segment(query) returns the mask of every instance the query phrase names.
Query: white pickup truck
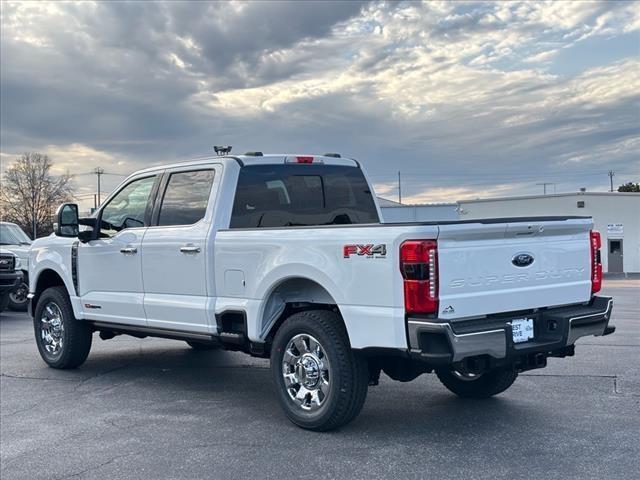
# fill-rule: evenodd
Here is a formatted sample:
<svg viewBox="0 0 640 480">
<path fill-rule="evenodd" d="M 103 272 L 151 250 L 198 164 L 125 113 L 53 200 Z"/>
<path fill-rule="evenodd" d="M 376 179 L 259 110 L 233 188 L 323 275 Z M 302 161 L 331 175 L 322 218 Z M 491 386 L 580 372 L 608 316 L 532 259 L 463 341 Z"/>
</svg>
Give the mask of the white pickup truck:
<svg viewBox="0 0 640 480">
<path fill-rule="evenodd" d="M 180 339 L 196 349 L 220 347 L 269 358 L 277 396 L 289 419 L 303 428 L 326 431 L 343 425 L 359 415 L 369 385 L 376 385 L 381 371 L 397 381 L 410 381 L 422 373 L 435 372 L 446 388 L 463 397 L 489 397 L 508 389 L 520 371 L 544 367 L 548 357 L 572 356 L 579 336 L 611 334 L 612 298 L 597 296 L 602 280 L 599 233 L 591 231 L 592 219 L 583 217 L 518 218 L 383 225 L 373 192 L 358 162 L 338 155 L 266 155 L 254 152 L 239 156 L 211 157 L 139 171 L 125 180 L 91 218 L 78 218 L 78 206 L 66 203 L 59 208 L 55 235 L 34 241 L 29 262 L 30 304 L 39 352 L 46 363 L 55 368 L 75 368 L 86 360 L 95 331 L 103 340 L 122 334 Z"/>
</svg>

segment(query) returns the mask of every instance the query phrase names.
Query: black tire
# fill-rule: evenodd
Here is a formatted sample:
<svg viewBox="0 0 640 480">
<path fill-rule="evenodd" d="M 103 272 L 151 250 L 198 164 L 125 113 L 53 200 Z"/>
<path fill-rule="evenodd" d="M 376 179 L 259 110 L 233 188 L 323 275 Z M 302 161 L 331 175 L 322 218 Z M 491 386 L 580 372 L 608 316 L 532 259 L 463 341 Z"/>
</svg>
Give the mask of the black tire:
<svg viewBox="0 0 640 480">
<path fill-rule="evenodd" d="M 295 424 L 303 428 L 316 431 L 326 431 L 335 429 L 348 423 L 360 413 L 366 399 L 369 377 L 367 361 L 351 349 L 347 333 L 340 316 L 332 311 L 320 310 L 310 310 L 291 315 L 282 325 L 275 336 L 271 350 L 271 370 L 278 399 L 288 418 Z M 286 348 L 298 336 L 305 339 L 311 337 L 320 344 L 322 351 L 318 358 L 328 360 L 327 380 L 330 386 L 319 407 L 307 406 L 316 410 L 306 410 L 290 396 L 290 392 L 296 391 L 295 387 L 287 388 L 283 375 L 285 371 L 284 361 Z M 296 358 L 304 356 L 301 350 Z M 322 383 L 322 370 L 318 377 Z"/>
<path fill-rule="evenodd" d="M 15 290 L 9 294 L 9 299 L 8 308 L 13 311 L 18 311 L 22 312 L 27 311 L 28 301 L 27 296 L 29 289 L 28 280 L 26 274 L 23 274 L 24 276 L 23 280 L 20 286 Z"/>
<path fill-rule="evenodd" d="M 496 369 L 485 372 L 476 376 L 466 376 L 450 370 L 438 370 L 436 373 L 439 379 L 446 388 L 458 396 L 465 398 L 487 398 L 503 392 L 509 388 L 515 381 L 518 375 L 515 371 L 504 369 Z"/>
<path fill-rule="evenodd" d="M 220 347 L 217 346 L 219 345 L 198 342 L 186 341 L 187 344 L 193 349 L 197 351 L 205 351 L 214 350 Z"/>
<path fill-rule="evenodd" d="M 92 340 L 92 330 L 85 322 L 77 320 L 74 316 L 72 307 L 66 289 L 62 287 L 52 287 L 45 290 L 39 297 L 34 316 L 34 332 L 39 352 L 42 358 L 50 367 L 58 369 L 69 369 L 78 367 L 85 361 L 90 351 Z M 47 350 L 43 336 L 46 335 L 46 329 L 43 334 L 43 319 L 56 318 L 61 317 L 62 329 L 55 332 L 55 338 L 61 339 L 62 343 L 57 351 L 52 352 Z M 45 316 L 44 311 L 46 307 L 51 308 Z M 55 315 L 49 315 L 52 310 Z"/>
<path fill-rule="evenodd" d="M 7 307 L 9 302 L 9 298 L 8 293 L 4 293 L 0 294 L 0 313 L 2 313 Z"/>
</svg>

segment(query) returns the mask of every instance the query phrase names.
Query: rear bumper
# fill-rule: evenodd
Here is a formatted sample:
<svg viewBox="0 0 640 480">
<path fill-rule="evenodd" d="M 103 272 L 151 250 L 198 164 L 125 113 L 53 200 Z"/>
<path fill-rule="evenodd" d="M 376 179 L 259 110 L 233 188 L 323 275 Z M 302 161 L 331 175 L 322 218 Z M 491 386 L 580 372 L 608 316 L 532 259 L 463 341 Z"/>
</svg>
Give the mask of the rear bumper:
<svg viewBox="0 0 640 480">
<path fill-rule="evenodd" d="M 22 281 L 23 277 L 23 273 L 20 271 L 14 271 L 10 272 L 0 272 L 0 294 L 10 292 L 19 286 Z"/>
<path fill-rule="evenodd" d="M 545 356 L 564 356 L 573 354 L 573 345 L 578 338 L 590 335 L 601 335 L 613 333 L 613 327 L 608 327 L 613 305 L 612 297 L 592 297 L 590 304 L 541 310 L 527 315 L 516 314 L 511 316 L 502 315 L 493 317 L 455 322 L 409 318 L 407 323 L 410 351 L 411 356 L 435 365 L 455 364 L 470 359 L 479 359 L 494 365 L 523 362 L 542 362 L 540 355 Z M 523 343 L 514 343 L 512 339 L 511 319 L 524 317 L 534 319 L 534 339 Z"/>
</svg>

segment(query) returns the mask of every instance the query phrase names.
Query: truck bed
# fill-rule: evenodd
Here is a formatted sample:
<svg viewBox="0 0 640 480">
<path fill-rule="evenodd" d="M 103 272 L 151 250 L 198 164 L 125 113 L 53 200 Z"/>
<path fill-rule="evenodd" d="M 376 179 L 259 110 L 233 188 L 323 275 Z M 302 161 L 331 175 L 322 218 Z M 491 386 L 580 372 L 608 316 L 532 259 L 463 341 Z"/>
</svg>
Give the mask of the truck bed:
<svg viewBox="0 0 640 480">
<path fill-rule="evenodd" d="M 311 281 L 317 284 L 339 308 L 354 336 L 354 345 L 365 347 L 371 345 L 397 347 L 406 344 L 403 279 L 400 269 L 400 245 L 407 240 L 437 239 L 439 310 L 435 317 L 450 321 L 480 317 L 492 314 L 587 302 L 590 297 L 590 279 L 589 232 L 593 221 L 587 216 L 549 216 L 387 224 L 340 225 L 301 227 L 220 229 L 215 238 L 215 261 L 218 311 L 256 304 L 269 297 L 281 281 Z M 385 246 L 385 255 L 343 255 L 344 247 L 351 245 Z M 515 267 L 511 260 L 519 253 L 531 254 L 535 259 L 529 267 Z M 268 327 L 269 320 L 260 320 L 252 334 L 258 340 Z"/>
</svg>

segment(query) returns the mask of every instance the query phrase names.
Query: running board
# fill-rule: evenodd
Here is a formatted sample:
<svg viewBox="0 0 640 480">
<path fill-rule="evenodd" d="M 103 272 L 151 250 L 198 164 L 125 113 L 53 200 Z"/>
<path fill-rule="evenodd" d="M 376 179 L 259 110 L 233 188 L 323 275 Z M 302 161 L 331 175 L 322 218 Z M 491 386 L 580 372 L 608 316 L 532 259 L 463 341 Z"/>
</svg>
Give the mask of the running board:
<svg viewBox="0 0 640 480">
<path fill-rule="evenodd" d="M 190 340 L 204 343 L 223 344 L 234 349 L 239 349 L 243 350 L 248 342 L 246 337 L 243 333 L 227 332 L 221 332 L 218 334 L 213 334 L 190 332 L 178 330 L 120 324 L 97 321 L 87 321 L 96 330 L 101 331 L 101 338 L 106 339 L 113 338 L 108 335 L 102 335 L 103 332 L 109 332 L 113 334 L 125 334 L 140 338 L 149 337 L 154 337 L 179 340 Z"/>
<path fill-rule="evenodd" d="M 148 336 L 153 337 L 182 340 L 192 340 L 210 343 L 219 343 L 220 341 L 217 335 L 202 333 L 189 332 L 177 330 L 148 327 L 142 326 L 124 325 L 113 323 L 97 321 L 87 321 L 92 325 L 95 330 L 112 332 L 118 334 L 126 334 L 141 338 Z"/>
</svg>

